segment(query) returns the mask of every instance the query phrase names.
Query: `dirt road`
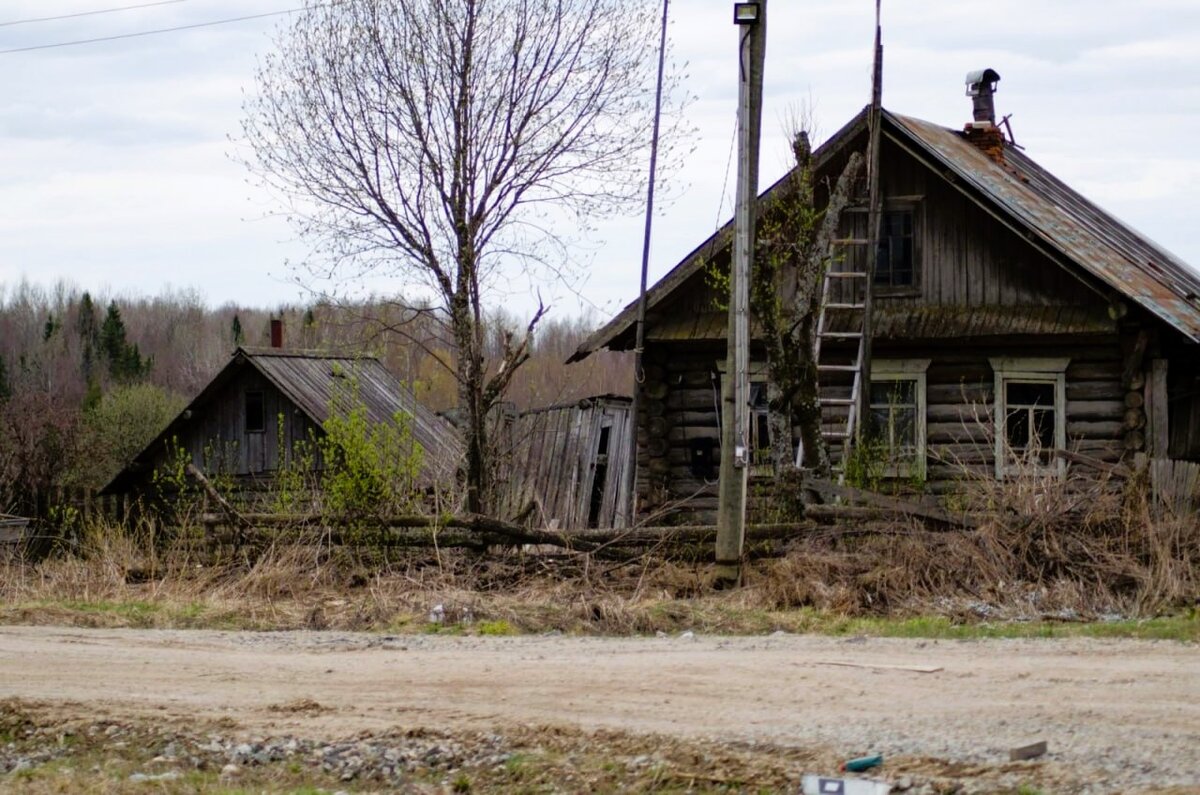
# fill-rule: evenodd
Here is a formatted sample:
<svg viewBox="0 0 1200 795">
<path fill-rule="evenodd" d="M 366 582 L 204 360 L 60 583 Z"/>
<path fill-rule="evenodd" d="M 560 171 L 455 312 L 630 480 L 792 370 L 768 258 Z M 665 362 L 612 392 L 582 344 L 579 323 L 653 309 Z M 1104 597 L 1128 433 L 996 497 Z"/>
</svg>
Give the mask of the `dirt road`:
<svg viewBox="0 0 1200 795">
<path fill-rule="evenodd" d="M 1130 791 L 1169 785 L 1200 786 L 1200 647 L 1170 642 L 1071 640 L 963 642 L 811 637 L 607 639 L 556 637 L 499 638 L 393 637 L 339 633 L 241 633 L 0 627 L 0 696 L 45 702 L 82 714 L 175 721 L 220 720 L 250 732 L 339 735 L 404 727 L 475 728 L 549 724 L 790 746 L 829 747 L 844 755 L 874 753 L 1004 767 L 1011 747 L 1045 738 L 1051 749 L 1038 770 L 1075 791 Z M 297 713 L 278 708 L 301 698 L 316 701 L 323 709 Z"/>
</svg>

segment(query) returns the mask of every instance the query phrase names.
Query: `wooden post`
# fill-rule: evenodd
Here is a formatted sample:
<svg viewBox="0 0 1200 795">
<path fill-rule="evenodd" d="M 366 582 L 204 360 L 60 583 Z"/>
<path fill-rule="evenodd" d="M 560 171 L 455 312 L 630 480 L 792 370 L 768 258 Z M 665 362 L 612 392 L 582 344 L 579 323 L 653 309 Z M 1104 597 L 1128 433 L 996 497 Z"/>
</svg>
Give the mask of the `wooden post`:
<svg viewBox="0 0 1200 795">
<path fill-rule="evenodd" d="M 876 23 L 871 102 L 868 120 L 869 126 L 868 155 L 867 159 L 869 204 L 868 233 L 863 299 L 862 357 L 859 370 L 860 388 L 858 397 L 856 435 L 860 441 L 864 438 L 870 418 L 871 366 L 872 362 L 873 311 L 872 298 L 882 219 L 882 195 L 880 175 L 881 152 L 883 44 L 881 39 L 880 0 L 876 0 Z M 847 454 L 851 442 L 848 438 L 846 442 Z"/>
<path fill-rule="evenodd" d="M 1145 402 L 1149 413 L 1150 439 L 1150 455 L 1155 459 L 1169 459 L 1169 420 L 1167 376 L 1168 372 L 1168 359 L 1153 359 L 1151 363 L 1150 377 L 1146 385 L 1147 397 Z"/>
<path fill-rule="evenodd" d="M 738 173 L 733 255 L 730 271 L 731 295 L 727 336 L 726 376 L 722 384 L 722 421 L 717 538 L 715 549 L 718 580 L 739 581 L 744 540 L 746 491 L 749 468 L 748 422 L 749 318 L 749 278 L 755 239 L 755 207 L 757 192 L 762 97 L 766 39 L 767 2 L 761 0 L 758 21 L 738 26 L 739 56 Z"/>
</svg>

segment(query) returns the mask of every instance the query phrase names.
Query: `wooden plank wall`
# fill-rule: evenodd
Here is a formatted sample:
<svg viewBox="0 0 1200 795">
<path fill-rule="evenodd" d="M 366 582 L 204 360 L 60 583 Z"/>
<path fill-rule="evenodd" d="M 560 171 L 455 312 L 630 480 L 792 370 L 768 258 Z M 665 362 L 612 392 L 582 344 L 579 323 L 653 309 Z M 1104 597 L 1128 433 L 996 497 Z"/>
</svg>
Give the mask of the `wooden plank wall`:
<svg viewBox="0 0 1200 795">
<path fill-rule="evenodd" d="M 627 402 L 596 399 L 577 404 L 533 411 L 514 417 L 504 432 L 508 447 L 503 456 L 503 481 L 497 484 L 500 497 L 498 512 L 501 517 L 514 517 L 533 500 L 541 506 L 541 513 L 533 518 L 545 525 L 565 529 L 593 527 L 610 528 L 618 525 L 619 507 L 625 498 L 624 471 L 629 464 L 628 445 L 629 406 Z M 598 512 L 592 517 L 594 490 L 600 488 Z M 607 452 L 598 458 L 601 439 L 606 440 Z M 603 483 L 597 483 L 598 472 L 604 477 Z"/>
<path fill-rule="evenodd" d="M 297 442 L 309 440 L 322 431 L 276 388 L 260 374 L 248 368 L 243 375 L 232 380 L 203 410 L 203 415 L 189 426 L 185 437 L 178 440 L 190 455 L 193 463 L 204 471 L 243 476 L 274 472 L 279 468 L 281 452 L 285 461 Z M 245 428 L 245 392 L 255 391 L 263 393 L 266 429 L 260 433 L 246 433 Z M 164 453 L 159 456 L 156 465 L 162 461 Z M 313 468 L 321 468 L 318 460 Z"/>
</svg>

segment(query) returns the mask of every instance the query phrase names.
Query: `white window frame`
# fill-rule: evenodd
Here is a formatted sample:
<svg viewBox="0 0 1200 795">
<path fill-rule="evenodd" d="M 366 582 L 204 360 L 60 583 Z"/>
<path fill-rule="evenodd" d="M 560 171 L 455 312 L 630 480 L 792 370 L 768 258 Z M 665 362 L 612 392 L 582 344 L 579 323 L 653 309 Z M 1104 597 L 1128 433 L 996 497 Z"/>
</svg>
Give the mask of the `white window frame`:
<svg viewBox="0 0 1200 795">
<path fill-rule="evenodd" d="M 749 471 L 750 476 L 772 475 L 774 470 L 770 459 L 762 463 L 754 463 L 754 454 L 758 449 L 754 445 L 757 417 L 762 415 L 763 411 L 757 411 L 748 406 L 747 417 L 749 424 L 747 432 Z M 765 391 L 769 386 L 769 365 L 761 360 L 750 362 L 747 369 L 748 386 L 761 385 Z M 719 376 L 718 387 L 718 395 L 722 394 L 724 386 L 723 381 L 726 376 L 726 361 L 718 360 L 714 365 Z M 719 410 L 717 420 L 719 434 L 724 420 Z M 772 440 L 768 439 L 768 459 Z M 768 425 L 768 438 L 770 433 Z"/>
<path fill-rule="evenodd" d="M 894 381 L 913 381 L 915 385 L 915 457 L 911 463 L 893 463 L 888 465 L 884 472 L 884 477 L 916 477 L 924 479 L 927 473 L 927 434 L 926 430 L 927 404 L 927 370 L 930 364 L 931 359 L 874 359 L 871 364 L 870 379 L 871 383 Z M 867 404 L 870 410 L 869 398 Z"/>
<path fill-rule="evenodd" d="M 1065 372 L 1070 362 L 1069 357 L 992 357 L 990 361 L 994 375 L 993 409 L 995 473 L 997 480 L 1028 468 L 1029 462 L 1016 460 L 1010 457 L 1007 448 L 1007 435 L 1005 426 L 1007 413 L 1005 384 L 1012 381 L 1034 383 L 1049 383 L 1055 386 L 1054 410 L 1055 432 L 1055 448 L 1066 449 L 1067 427 L 1065 385 Z M 1064 459 L 1056 457 L 1049 466 L 1036 466 L 1036 471 L 1061 477 L 1065 475 L 1066 463 Z"/>
</svg>

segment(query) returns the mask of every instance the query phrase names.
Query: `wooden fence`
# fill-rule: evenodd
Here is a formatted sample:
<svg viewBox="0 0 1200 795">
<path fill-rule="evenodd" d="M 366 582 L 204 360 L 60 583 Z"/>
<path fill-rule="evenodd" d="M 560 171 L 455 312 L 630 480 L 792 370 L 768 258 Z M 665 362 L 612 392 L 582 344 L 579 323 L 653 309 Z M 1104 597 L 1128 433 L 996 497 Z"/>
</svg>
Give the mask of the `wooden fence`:
<svg viewBox="0 0 1200 795">
<path fill-rule="evenodd" d="M 1153 495 L 1156 501 L 1178 514 L 1193 512 L 1200 508 L 1200 463 L 1168 459 L 1151 459 L 1150 464 L 1150 479 Z"/>
</svg>

